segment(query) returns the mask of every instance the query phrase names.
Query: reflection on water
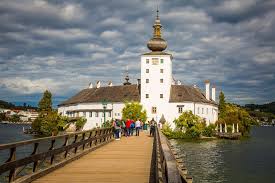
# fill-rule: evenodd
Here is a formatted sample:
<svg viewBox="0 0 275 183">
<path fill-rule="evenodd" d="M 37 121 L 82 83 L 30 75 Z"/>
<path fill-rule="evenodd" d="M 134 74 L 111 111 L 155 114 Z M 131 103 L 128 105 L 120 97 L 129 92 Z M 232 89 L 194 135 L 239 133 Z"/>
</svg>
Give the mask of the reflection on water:
<svg viewBox="0 0 275 183">
<path fill-rule="evenodd" d="M 185 155 L 184 159 L 186 163 L 189 172 L 193 177 L 195 183 L 213 183 L 226 182 L 242 183 L 275 182 L 275 128 L 261 127 L 255 127 L 252 131 L 251 138 L 243 140 L 236 140 L 232 141 L 228 140 L 218 140 L 194 142 L 188 142 L 181 140 L 171 140 L 171 143 L 175 145 L 180 153 Z"/>
</svg>

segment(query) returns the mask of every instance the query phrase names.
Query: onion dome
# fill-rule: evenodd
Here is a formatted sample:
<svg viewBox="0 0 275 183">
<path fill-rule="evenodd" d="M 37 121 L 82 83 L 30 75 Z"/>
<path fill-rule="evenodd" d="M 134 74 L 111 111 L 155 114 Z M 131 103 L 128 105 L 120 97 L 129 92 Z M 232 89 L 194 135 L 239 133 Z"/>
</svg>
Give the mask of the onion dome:
<svg viewBox="0 0 275 183">
<path fill-rule="evenodd" d="M 155 22 L 153 26 L 154 31 L 153 34 L 153 38 L 148 41 L 147 46 L 151 51 L 156 52 L 160 52 L 166 49 L 167 47 L 167 43 L 161 36 L 161 30 L 162 26 L 160 22 L 160 20 L 158 14 L 159 11 L 157 9 L 157 14 Z"/>
</svg>

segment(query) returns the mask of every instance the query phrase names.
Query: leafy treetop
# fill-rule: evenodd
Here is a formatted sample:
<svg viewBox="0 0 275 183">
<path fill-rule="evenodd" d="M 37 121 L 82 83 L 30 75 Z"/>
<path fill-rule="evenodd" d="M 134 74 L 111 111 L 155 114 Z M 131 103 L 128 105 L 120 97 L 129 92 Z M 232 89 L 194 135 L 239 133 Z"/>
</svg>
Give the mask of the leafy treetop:
<svg viewBox="0 0 275 183">
<path fill-rule="evenodd" d="M 45 112 L 53 110 L 52 109 L 52 95 L 50 91 L 46 90 L 43 95 L 43 96 L 40 101 L 38 105 L 39 111 Z"/>
<path fill-rule="evenodd" d="M 219 118 L 221 118 L 225 117 L 226 109 L 226 105 L 224 93 L 221 91 L 219 97 L 219 107 L 218 105 L 219 111 Z"/>
<path fill-rule="evenodd" d="M 122 111 L 122 119 L 125 120 L 130 119 L 135 120 L 139 119 L 144 122 L 147 120 L 147 115 L 146 110 L 143 109 L 143 107 L 140 103 L 136 102 L 130 102 L 132 103 L 127 102 L 126 101 L 125 106 Z"/>
</svg>

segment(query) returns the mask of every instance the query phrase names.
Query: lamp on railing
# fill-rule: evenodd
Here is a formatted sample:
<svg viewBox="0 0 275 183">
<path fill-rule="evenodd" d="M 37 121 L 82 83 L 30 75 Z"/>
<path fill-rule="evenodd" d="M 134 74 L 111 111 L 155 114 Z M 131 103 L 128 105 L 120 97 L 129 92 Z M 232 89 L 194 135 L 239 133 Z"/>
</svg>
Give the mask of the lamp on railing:
<svg viewBox="0 0 275 183">
<path fill-rule="evenodd" d="M 107 107 L 108 101 L 105 99 L 103 99 L 102 102 L 103 109 L 104 121 L 104 125 L 106 121 L 106 112 L 105 114 Z"/>
</svg>

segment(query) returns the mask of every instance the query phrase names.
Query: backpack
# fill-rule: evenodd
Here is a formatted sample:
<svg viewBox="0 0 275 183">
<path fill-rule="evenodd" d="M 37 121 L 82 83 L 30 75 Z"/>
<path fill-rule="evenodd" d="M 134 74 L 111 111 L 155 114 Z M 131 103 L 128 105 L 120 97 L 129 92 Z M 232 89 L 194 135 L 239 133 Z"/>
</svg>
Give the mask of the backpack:
<svg viewBox="0 0 275 183">
<path fill-rule="evenodd" d="M 125 128 L 126 126 L 124 121 L 122 121 L 122 128 Z"/>
<path fill-rule="evenodd" d="M 133 123 L 131 123 L 130 127 L 133 128 L 135 127 L 135 124 Z"/>
</svg>

